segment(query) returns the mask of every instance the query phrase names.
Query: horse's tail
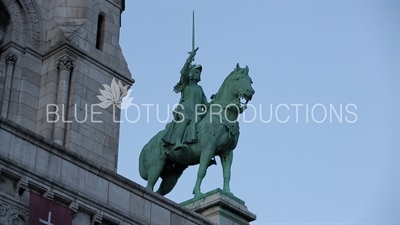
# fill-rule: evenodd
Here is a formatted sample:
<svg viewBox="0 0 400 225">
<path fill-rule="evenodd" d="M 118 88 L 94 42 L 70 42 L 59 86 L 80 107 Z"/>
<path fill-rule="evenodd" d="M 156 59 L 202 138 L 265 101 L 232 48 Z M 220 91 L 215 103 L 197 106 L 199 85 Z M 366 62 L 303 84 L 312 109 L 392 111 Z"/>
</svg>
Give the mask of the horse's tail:
<svg viewBox="0 0 400 225">
<path fill-rule="evenodd" d="M 140 154 L 139 159 L 139 173 L 141 177 L 145 180 L 147 180 L 148 173 L 146 172 L 148 172 L 145 166 L 145 160 L 147 152 L 147 143 L 143 148 Z"/>
</svg>

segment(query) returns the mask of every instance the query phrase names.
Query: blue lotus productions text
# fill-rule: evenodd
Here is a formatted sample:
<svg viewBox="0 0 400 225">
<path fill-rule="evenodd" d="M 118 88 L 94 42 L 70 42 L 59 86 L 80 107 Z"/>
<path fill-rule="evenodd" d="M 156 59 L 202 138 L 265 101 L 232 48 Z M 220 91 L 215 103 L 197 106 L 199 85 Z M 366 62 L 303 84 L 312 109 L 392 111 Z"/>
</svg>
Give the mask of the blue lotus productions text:
<svg viewBox="0 0 400 225">
<path fill-rule="evenodd" d="M 312 104 L 293 103 L 291 104 L 282 103 L 278 104 L 259 104 L 258 106 L 249 104 L 245 113 L 242 115 L 240 120 L 245 123 L 257 122 L 266 123 L 270 123 L 274 122 L 281 123 L 353 123 L 357 122 L 358 118 L 356 104 L 351 103 L 345 104 L 324 104 L 320 103 Z"/>
</svg>

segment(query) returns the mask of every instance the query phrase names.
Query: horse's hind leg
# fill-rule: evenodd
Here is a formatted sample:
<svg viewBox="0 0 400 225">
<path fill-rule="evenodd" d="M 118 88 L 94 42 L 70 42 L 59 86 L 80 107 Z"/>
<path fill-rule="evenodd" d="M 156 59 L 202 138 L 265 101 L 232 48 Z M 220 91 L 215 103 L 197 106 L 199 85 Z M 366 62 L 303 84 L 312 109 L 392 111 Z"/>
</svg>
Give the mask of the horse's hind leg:
<svg viewBox="0 0 400 225">
<path fill-rule="evenodd" d="M 162 162 L 154 164 L 148 168 L 148 172 L 147 183 L 146 189 L 152 191 L 154 190 L 154 185 L 155 185 L 157 181 L 160 176 L 162 170 L 165 163 L 166 162 Z"/>
<path fill-rule="evenodd" d="M 174 173 L 169 174 L 165 175 L 162 177 L 162 181 L 158 190 L 157 189 L 157 193 L 163 196 L 169 193 L 175 186 L 180 176 L 182 175 L 183 171 L 183 170 L 179 171 L 174 171 Z"/>
</svg>

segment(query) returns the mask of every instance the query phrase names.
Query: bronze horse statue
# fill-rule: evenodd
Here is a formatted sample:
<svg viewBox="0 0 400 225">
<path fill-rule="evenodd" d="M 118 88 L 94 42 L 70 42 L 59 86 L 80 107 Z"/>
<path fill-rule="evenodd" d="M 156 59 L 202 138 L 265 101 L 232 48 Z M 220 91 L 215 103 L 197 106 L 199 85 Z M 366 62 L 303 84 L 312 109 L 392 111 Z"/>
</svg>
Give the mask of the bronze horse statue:
<svg viewBox="0 0 400 225">
<path fill-rule="evenodd" d="M 252 81 L 248 73 L 250 68 L 240 68 L 238 63 L 236 67 L 226 78 L 217 93 L 215 94 L 205 115 L 197 124 L 197 129 L 198 141 L 187 145 L 187 150 L 172 151 L 173 146 L 167 145 L 161 140 L 166 130 L 161 131 L 152 138 L 142 149 L 139 159 L 139 172 L 142 178 L 147 181 L 146 189 L 153 191 L 154 185 L 161 176 L 162 181 L 157 192 L 162 195 L 168 194 L 174 187 L 177 181 L 183 172 L 188 166 L 200 164 L 197 175 L 197 179 L 192 193 L 198 198 L 201 194 L 200 188 L 202 181 L 206 174 L 207 169 L 212 163 L 215 156 L 219 156 L 223 170 L 223 190 L 231 195 L 229 184 L 231 175 L 231 167 L 233 159 L 233 151 L 237 144 L 239 137 L 239 125 L 237 121 L 239 114 L 243 112 L 245 107 L 240 100 L 243 99 L 247 102 L 251 100 L 255 92 L 252 86 Z"/>
</svg>

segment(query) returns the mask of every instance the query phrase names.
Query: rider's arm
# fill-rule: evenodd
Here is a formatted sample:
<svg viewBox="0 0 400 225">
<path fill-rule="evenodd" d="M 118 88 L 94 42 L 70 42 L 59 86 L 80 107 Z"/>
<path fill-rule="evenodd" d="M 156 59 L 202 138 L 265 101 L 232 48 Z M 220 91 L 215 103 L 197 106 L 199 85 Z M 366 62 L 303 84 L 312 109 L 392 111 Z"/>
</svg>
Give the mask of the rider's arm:
<svg viewBox="0 0 400 225">
<path fill-rule="evenodd" d="M 180 81 L 183 85 L 183 83 L 187 83 L 189 79 L 189 67 L 190 63 L 189 58 L 185 61 L 185 65 L 184 63 L 183 67 L 180 72 L 181 74 Z"/>
<path fill-rule="evenodd" d="M 194 57 L 198 49 L 197 47 L 196 49 L 195 49 L 189 53 L 189 55 L 184 64 L 181 70 L 181 75 L 180 82 L 183 83 L 187 83 L 189 79 L 189 70 L 190 64 L 194 59 Z"/>
</svg>

